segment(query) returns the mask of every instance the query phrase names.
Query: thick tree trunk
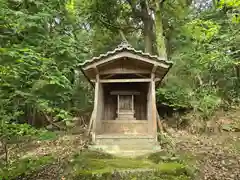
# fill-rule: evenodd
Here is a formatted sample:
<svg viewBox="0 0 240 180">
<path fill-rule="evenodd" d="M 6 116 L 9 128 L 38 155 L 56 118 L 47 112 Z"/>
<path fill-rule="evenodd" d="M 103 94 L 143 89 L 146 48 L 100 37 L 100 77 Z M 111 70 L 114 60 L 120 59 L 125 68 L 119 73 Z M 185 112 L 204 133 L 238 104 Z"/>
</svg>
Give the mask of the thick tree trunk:
<svg viewBox="0 0 240 180">
<path fill-rule="evenodd" d="M 139 4 L 141 5 L 142 13 L 142 20 L 144 25 L 143 30 L 144 39 L 145 47 L 145 52 L 152 54 L 153 54 L 153 46 L 154 42 L 153 33 L 153 28 L 154 24 L 153 20 L 151 16 L 151 12 L 149 10 L 148 6 L 147 1 L 143 1 Z"/>
<path fill-rule="evenodd" d="M 140 5 L 141 9 L 137 8 L 137 1 L 129 0 L 127 0 L 128 3 L 132 9 L 132 11 L 135 19 L 136 18 L 141 19 L 141 20 L 143 23 L 143 27 L 142 32 L 144 37 L 145 51 L 146 52 L 152 54 L 153 54 L 154 37 L 153 29 L 154 25 L 154 22 L 152 18 L 148 0 L 142 0 L 140 1 Z"/>
<path fill-rule="evenodd" d="M 165 38 L 163 33 L 163 29 L 162 14 L 162 9 L 160 4 L 158 3 L 156 3 L 155 12 L 155 27 L 156 39 L 156 43 L 158 54 L 159 56 L 167 58 L 166 48 L 165 43 Z"/>
<path fill-rule="evenodd" d="M 145 20 L 144 23 L 144 28 L 143 32 L 144 36 L 145 50 L 145 52 L 152 54 L 153 52 L 153 46 L 152 31 L 152 24 L 150 20 Z"/>
</svg>

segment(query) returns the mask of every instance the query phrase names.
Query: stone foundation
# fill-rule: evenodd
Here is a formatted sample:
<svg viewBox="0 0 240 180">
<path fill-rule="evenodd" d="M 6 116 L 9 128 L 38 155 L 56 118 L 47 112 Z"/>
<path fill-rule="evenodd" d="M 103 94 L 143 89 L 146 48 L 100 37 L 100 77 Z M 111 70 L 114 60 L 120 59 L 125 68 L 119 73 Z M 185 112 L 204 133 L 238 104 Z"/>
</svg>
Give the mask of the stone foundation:
<svg viewBox="0 0 240 180">
<path fill-rule="evenodd" d="M 92 149 L 99 150 L 112 154 L 122 156 L 138 156 L 155 152 L 160 151 L 161 149 L 155 137 L 144 135 L 146 136 L 134 135 L 119 135 L 109 134 L 107 135 L 97 135 L 95 141 L 95 145 L 91 146 Z"/>
<path fill-rule="evenodd" d="M 146 120 L 102 120 L 101 129 L 102 134 L 140 134 L 144 135 L 148 134 L 148 121 Z"/>
</svg>

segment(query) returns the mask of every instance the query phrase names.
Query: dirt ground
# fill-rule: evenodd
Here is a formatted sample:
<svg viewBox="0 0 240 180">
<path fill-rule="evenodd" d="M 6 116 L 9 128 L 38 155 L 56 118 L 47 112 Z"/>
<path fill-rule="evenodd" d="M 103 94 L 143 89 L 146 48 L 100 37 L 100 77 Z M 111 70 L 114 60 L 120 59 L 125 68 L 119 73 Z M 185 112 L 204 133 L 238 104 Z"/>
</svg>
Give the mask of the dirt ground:
<svg viewBox="0 0 240 180">
<path fill-rule="evenodd" d="M 192 161 L 191 163 L 198 168 L 199 172 L 197 179 L 202 180 L 240 180 L 240 133 L 232 133 L 228 132 L 209 135 L 209 134 L 196 135 L 190 134 L 184 131 L 176 131 L 173 136 L 175 144 L 176 151 L 183 154 Z"/>
<path fill-rule="evenodd" d="M 192 134 L 186 131 L 180 130 L 172 130 L 172 139 L 174 147 L 173 148 L 176 154 L 180 154 L 185 157 L 190 166 L 194 166 L 198 171 L 197 180 L 240 180 L 240 132 L 225 132 L 208 134 L 204 133 L 200 134 Z M 50 166 L 42 169 L 42 171 L 37 172 L 32 178 L 22 178 L 25 179 L 43 179 L 47 177 L 51 179 L 61 179 L 60 174 L 64 174 L 64 159 L 68 159 L 73 154 L 80 151 L 86 146 L 88 140 L 82 135 L 62 135 L 58 139 L 50 141 L 44 141 L 34 142 L 16 147 L 10 151 L 10 156 L 14 156 L 16 155 L 20 158 L 28 158 L 47 155 L 51 155 L 57 157 L 58 161 Z"/>
<path fill-rule="evenodd" d="M 191 134 L 185 131 L 174 131 L 172 139 L 175 146 L 174 148 L 177 154 L 184 155 L 189 163 L 197 168 L 199 172 L 196 178 L 198 180 L 240 180 L 240 133 L 232 133 L 228 132 L 215 134 L 203 134 L 201 135 Z M 80 151 L 84 143 L 81 137 L 75 135 L 73 136 L 64 136 L 54 142 L 44 142 L 40 143 L 37 147 L 29 151 L 24 153 L 24 157 L 29 157 L 38 155 L 51 154 L 58 155 L 60 160 L 69 155 L 75 152 Z M 38 174 L 39 180 L 41 176 L 45 177 L 45 173 L 49 171 L 44 171 Z M 52 172 L 56 171 L 53 165 Z M 57 164 L 56 168 L 60 168 Z"/>
</svg>

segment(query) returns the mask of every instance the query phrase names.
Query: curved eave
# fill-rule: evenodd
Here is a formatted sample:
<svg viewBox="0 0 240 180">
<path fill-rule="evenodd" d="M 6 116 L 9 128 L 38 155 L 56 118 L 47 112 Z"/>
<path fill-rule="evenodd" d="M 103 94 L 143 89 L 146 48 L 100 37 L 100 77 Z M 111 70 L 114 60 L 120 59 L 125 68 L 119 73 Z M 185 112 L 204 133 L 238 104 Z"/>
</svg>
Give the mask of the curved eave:
<svg viewBox="0 0 240 180">
<path fill-rule="evenodd" d="M 94 86 L 90 79 L 87 75 L 86 72 L 90 69 L 106 63 L 112 61 L 114 61 L 121 58 L 130 58 L 135 59 L 141 61 L 145 61 L 153 65 L 158 67 L 158 69 L 165 69 L 164 72 L 165 73 L 161 75 L 161 79 L 157 85 L 158 86 L 166 75 L 171 67 L 172 67 L 173 63 L 172 61 L 168 61 L 164 58 L 159 57 L 155 55 L 150 55 L 149 53 L 145 53 L 141 51 L 135 49 L 131 47 L 118 47 L 112 51 L 108 51 L 108 52 L 97 57 L 93 57 L 93 58 L 82 63 L 79 63 L 78 66 L 81 70 L 84 75 L 93 86 Z"/>
<path fill-rule="evenodd" d="M 107 53 L 103 54 L 102 54 L 99 56 L 91 58 L 93 59 L 87 60 L 85 62 L 81 63 L 78 64 L 79 67 L 83 68 L 93 63 L 95 63 L 114 55 L 119 53 L 122 52 L 127 52 L 141 56 L 149 59 L 153 61 L 162 63 L 170 66 L 174 63 L 171 61 L 167 61 L 165 58 L 156 56 L 157 55 L 152 55 L 148 53 L 145 53 L 139 50 L 135 50 L 134 48 L 130 47 L 119 47 L 121 48 L 117 48 L 112 51 L 108 51 Z"/>
</svg>

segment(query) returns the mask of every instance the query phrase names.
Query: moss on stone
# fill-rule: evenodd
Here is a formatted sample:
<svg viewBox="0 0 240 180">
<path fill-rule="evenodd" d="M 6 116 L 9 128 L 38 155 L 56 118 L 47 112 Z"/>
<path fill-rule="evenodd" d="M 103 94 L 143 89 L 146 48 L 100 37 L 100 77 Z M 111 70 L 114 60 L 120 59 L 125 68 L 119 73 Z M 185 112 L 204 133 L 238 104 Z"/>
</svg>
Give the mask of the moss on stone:
<svg viewBox="0 0 240 180">
<path fill-rule="evenodd" d="M 81 152 L 76 154 L 71 157 L 64 160 L 64 164 L 61 168 L 61 170 L 55 171 L 61 174 L 61 176 L 65 177 L 70 180 L 74 179 L 77 180 L 113 180 L 111 179 L 125 180 L 189 180 L 193 178 L 189 173 L 188 166 L 181 162 L 177 161 L 164 161 L 160 160 L 154 161 L 154 158 L 164 154 L 153 154 L 148 157 L 134 158 L 129 158 L 117 157 L 107 154 L 95 151 L 85 150 Z M 11 179 L 24 177 L 28 177 L 34 175 L 34 172 L 41 172 L 43 167 L 48 167 L 48 165 L 54 164 L 55 159 L 50 156 L 40 157 L 42 158 L 30 159 L 25 159 L 11 164 L 9 169 L 0 169 L 0 179 Z"/>
<path fill-rule="evenodd" d="M 185 165 L 178 162 L 159 162 L 157 163 L 152 161 L 147 158 L 140 158 L 136 159 L 130 158 L 115 157 L 107 154 L 91 151 L 86 151 L 78 154 L 74 156 L 70 165 L 72 167 L 71 178 L 74 179 L 78 179 L 85 180 L 83 179 L 94 180 L 107 180 L 113 179 L 116 175 L 118 178 L 116 179 L 131 180 L 131 179 L 136 180 L 147 179 L 151 180 L 157 179 L 182 180 L 186 180 L 190 179 L 187 169 Z"/>
<path fill-rule="evenodd" d="M 164 151 L 160 151 L 162 152 L 158 152 L 150 154 L 147 158 L 149 160 L 155 163 L 166 162 L 181 162 L 181 158 L 180 157 L 175 155 L 175 154 Z"/>
<path fill-rule="evenodd" d="M 191 180 L 192 178 L 186 175 L 180 175 L 164 174 L 159 171 L 148 171 L 144 172 L 139 171 L 123 173 L 121 172 L 116 171 L 114 172 L 106 172 L 99 174 L 80 174 L 76 176 L 73 177 L 74 180 L 110 180 L 114 179 L 123 180 Z"/>
</svg>

